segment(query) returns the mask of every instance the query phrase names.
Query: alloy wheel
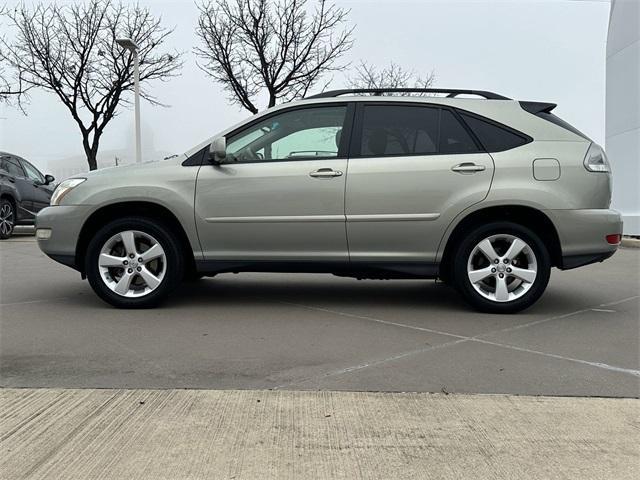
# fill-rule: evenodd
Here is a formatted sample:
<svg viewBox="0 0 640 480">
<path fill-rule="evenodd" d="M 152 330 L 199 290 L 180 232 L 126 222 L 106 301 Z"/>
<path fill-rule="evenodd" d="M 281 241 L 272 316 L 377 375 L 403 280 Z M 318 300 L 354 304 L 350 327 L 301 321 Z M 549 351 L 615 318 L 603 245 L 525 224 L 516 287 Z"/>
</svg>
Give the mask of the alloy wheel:
<svg viewBox="0 0 640 480">
<path fill-rule="evenodd" d="M 519 299 L 527 293 L 533 285 L 537 276 L 538 264 L 533 249 L 522 239 L 510 234 L 497 234 L 486 238 L 479 242 L 471 252 L 467 264 L 467 274 L 470 282 L 475 291 L 485 298 L 492 301 L 502 303 Z"/>
<path fill-rule="evenodd" d="M 98 259 L 98 263 L 101 279 L 109 289 L 120 296 L 129 297 L 140 297 L 145 296 L 154 291 L 161 284 L 167 270 L 167 258 L 164 249 L 154 237 L 144 232 L 133 230 L 127 230 L 114 235 L 106 241 L 101 250 Z"/>
<path fill-rule="evenodd" d="M 7 237 L 12 233 L 14 226 L 15 221 L 15 217 L 12 205 L 9 202 L 3 203 L 0 209 L 0 233 L 3 237 Z"/>
</svg>

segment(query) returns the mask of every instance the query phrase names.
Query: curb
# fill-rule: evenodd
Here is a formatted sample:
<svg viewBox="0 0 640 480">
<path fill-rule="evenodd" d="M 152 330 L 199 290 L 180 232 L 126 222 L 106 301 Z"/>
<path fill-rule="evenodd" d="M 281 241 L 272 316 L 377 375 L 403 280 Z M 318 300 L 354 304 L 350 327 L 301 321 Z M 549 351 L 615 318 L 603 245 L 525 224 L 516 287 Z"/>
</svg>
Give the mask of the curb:
<svg viewBox="0 0 640 480">
<path fill-rule="evenodd" d="M 630 248 L 640 248 L 640 238 L 637 238 L 625 236 L 624 238 L 623 236 L 621 243 L 621 247 Z"/>
</svg>

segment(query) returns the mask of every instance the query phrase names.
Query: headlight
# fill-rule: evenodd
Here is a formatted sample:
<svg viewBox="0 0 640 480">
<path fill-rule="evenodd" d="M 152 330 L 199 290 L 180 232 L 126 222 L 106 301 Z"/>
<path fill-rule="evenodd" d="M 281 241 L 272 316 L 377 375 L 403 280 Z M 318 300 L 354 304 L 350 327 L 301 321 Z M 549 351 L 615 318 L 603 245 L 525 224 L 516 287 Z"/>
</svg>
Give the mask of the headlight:
<svg viewBox="0 0 640 480">
<path fill-rule="evenodd" d="M 584 165 L 587 170 L 591 172 L 602 172 L 606 173 L 611 171 L 609 163 L 605 153 L 603 149 L 598 144 L 592 143 L 589 148 L 585 157 L 584 161 Z"/>
<path fill-rule="evenodd" d="M 59 205 L 63 198 L 73 189 L 85 181 L 86 181 L 86 178 L 73 178 L 65 180 L 59 184 L 52 195 L 50 203 L 51 206 Z"/>
</svg>

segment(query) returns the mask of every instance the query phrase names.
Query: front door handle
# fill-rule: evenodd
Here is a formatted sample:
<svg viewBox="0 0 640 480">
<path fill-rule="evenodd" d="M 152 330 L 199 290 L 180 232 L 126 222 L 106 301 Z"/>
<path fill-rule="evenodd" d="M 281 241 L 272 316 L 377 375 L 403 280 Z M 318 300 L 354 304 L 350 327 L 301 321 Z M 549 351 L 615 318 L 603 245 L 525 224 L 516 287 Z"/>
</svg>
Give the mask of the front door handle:
<svg viewBox="0 0 640 480">
<path fill-rule="evenodd" d="M 309 175 L 314 178 L 332 178 L 341 176 L 344 174 L 340 171 L 334 170 L 330 168 L 323 168 L 310 172 Z"/>
<path fill-rule="evenodd" d="M 466 162 L 454 166 L 451 170 L 455 172 L 464 173 L 472 173 L 480 171 L 483 171 L 487 168 L 483 165 L 478 165 L 470 162 Z"/>
</svg>

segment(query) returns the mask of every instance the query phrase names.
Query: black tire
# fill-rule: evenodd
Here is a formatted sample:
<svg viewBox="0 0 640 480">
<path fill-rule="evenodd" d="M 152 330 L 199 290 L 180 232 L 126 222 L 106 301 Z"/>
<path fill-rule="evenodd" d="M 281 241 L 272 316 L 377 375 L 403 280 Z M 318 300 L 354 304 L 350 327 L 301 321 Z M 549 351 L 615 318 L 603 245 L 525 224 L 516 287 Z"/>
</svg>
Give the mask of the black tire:
<svg viewBox="0 0 640 480">
<path fill-rule="evenodd" d="M 549 253 L 539 236 L 529 229 L 521 225 L 510 222 L 495 222 L 486 225 L 480 226 L 467 233 L 456 249 L 453 264 L 454 281 L 457 288 L 471 305 L 479 311 L 490 313 L 514 313 L 527 308 L 536 302 L 544 292 L 550 278 L 551 262 Z M 476 246 L 484 239 L 494 235 L 505 235 L 512 235 L 519 238 L 528 244 L 536 258 L 537 266 L 537 274 L 529 289 L 520 297 L 510 301 L 500 302 L 486 298 L 475 290 L 469 278 L 467 267 L 470 256 Z"/>
<path fill-rule="evenodd" d="M 2 198 L 0 201 L 0 239 L 8 239 L 13 233 L 15 225 L 16 217 L 16 212 L 14 204 L 10 200 L 6 198 Z"/>
<path fill-rule="evenodd" d="M 163 223 L 151 219 L 136 217 L 127 217 L 110 222 L 99 230 L 93 237 L 88 246 L 85 258 L 85 270 L 89 283 L 97 295 L 106 302 L 118 308 L 149 308 L 157 305 L 166 298 L 183 279 L 184 271 L 184 259 L 179 241 Z M 103 282 L 98 264 L 101 249 L 111 237 L 127 230 L 136 230 L 152 236 L 160 245 L 166 254 L 166 270 L 160 284 L 152 291 L 144 296 L 136 297 L 125 297 L 114 292 Z"/>
</svg>

